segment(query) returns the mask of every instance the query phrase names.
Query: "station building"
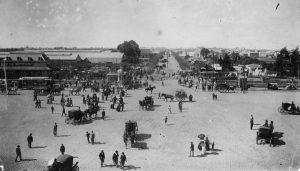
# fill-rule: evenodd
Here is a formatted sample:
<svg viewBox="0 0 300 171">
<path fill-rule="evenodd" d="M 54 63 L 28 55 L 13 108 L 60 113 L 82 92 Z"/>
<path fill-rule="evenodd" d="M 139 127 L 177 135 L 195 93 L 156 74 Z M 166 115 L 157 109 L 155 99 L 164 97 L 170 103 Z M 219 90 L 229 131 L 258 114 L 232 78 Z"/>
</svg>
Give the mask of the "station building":
<svg viewBox="0 0 300 171">
<path fill-rule="evenodd" d="M 5 78 L 4 71 L 5 69 L 7 79 L 18 79 L 22 77 L 46 77 L 49 75 L 50 69 L 47 65 L 47 61 L 48 59 L 46 55 L 42 52 L 38 51 L 13 51 L 11 52 L 1 53 L 0 58 L 0 78 L 3 79 Z"/>
</svg>

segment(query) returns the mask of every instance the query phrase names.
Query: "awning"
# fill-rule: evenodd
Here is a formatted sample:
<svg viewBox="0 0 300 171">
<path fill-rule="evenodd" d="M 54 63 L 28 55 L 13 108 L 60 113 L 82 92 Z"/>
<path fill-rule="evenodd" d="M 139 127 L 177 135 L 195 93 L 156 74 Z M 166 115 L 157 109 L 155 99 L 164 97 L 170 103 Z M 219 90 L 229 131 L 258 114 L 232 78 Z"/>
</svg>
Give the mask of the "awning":
<svg viewBox="0 0 300 171">
<path fill-rule="evenodd" d="M 6 66 L 8 67 L 5 67 L 6 70 L 50 70 L 50 68 L 46 67 L 21 67 L 23 66 L 10 67 Z M 0 69 L 4 70 L 3 69 L 5 68 L 2 67 L 0 67 Z"/>
</svg>

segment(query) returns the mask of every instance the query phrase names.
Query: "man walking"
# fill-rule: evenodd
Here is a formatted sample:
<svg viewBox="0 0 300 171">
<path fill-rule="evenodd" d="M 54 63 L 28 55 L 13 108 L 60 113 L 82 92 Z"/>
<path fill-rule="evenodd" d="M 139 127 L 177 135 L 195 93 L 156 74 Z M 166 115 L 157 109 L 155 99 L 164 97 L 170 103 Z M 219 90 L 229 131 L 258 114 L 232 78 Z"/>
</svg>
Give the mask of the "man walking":
<svg viewBox="0 0 300 171">
<path fill-rule="evenodd" d="M 57 123 L 55 123 L 53 130 L 54 137 L 55 136 L 57 136 Z"/>
<path fill-rule="evenodd" d="M 15 161 L 16 163 L 18 158 L 19 158 L 21 162 L 22 160 L 21 152 L 20 145 L 18 145 L 16 149 L 16 157 Z"/>
<path fill-rule="evenodd" d="M 117 168 L 118 166 L 118 158 L 119 156 L 118 151 L 114 151 L 116 152 L 114 153 L 112 158 L 113 160 L 114 166 L 115 164 Z"/>
<path fill-rule="evenodd" d="M 127 161 L 126 156 L 124 153 L 123 151 L 120 157 L 120 161 L 121 169 L 124 169 L 125 162 Z"/>
<path fill-rule="evenodd" d="M 93 131 L 91 133 L 91 143 L 94 144 L 95 139 L 95 135 Z"/>
<path fill-rule="evenodd" d="M 62 154 L 63 156 L 65 152 L 65 146 L 62 144 L 61 143 L 60 151 Z"/>
<path fill-rule="evenodd" d="M 193 142 L 191 142 L 190 149 L 190 157 L 194 157 L 194 146 Z"/>
<path fill-rule="evenodd" d="M 90 143 L 90 134 L 87 130 L 86 135 L 88 143 Z"/>
<path fill-rule="evenodd" d="M 29 133 L 31 134 L 27 137 L 28 147 L 31 148 L 31 145 L 33 141 L 32 133 Z"/>
<path fill-rule="evenodd" d="M 103 108 L 102 115 L 103 121 L 105 118 L 105 110 Z"/>
<path fill-rule="evenodd" d="M 66 116 L 64 105 L 63 107 L 61 117 L 64 115 Z"/>
<path fill-rule="evenodd" d="M 168 110 L 168 114 L 172 114 L 171 110 L 171 106 L 169 104 Z"/>
<path fill-rule="evenodd" d="M 254 121 L 253 115 L 251 115 L 250 124 L 250 130 L 252 130 L 253 129 Z"/>
<path fill-rule="evenodd" d="M 101 150 L 101 152 L 99 154 L 99 158 L 101 162 L 101 167 L 103 167 L 103 165 L 105 158 L 105 154 L 103 150 Z"/>
<path fill-rule="evenodd" d="M 167 124 L 168 118 L 166 115 L 164 119 L 165 124 Z"/>
<path fill-rule="evenodd" d="M 51 109 L 52 115 L 54 112 L 54 108 L 52 104 Z"/>
</svg>

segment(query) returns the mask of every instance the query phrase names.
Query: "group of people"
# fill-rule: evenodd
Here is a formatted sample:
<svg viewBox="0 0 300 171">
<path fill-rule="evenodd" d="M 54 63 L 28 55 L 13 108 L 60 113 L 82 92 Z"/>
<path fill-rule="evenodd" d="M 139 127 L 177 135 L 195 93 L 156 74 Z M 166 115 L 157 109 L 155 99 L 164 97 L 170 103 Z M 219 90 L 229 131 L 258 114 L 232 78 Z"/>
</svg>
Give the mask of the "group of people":
<svg viewBox="0 0 300 171">
<path fill-rule="evenodd" d="M 93 131 L 92 130 L 90 134 L 87 130 L 86 135 L 88 143 L 94 144 L 95 142 L 95 135 Z"/>
</svg>

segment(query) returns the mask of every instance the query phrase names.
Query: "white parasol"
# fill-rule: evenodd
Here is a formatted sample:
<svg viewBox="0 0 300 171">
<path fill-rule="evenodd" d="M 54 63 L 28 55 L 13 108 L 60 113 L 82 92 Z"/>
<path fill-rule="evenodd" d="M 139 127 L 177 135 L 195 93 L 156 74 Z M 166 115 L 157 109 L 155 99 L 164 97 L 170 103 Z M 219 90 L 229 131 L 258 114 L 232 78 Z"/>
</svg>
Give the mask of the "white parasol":
<svg viewBox="0 0 300 171">
<path fill-rule="evenodd" d="M 54 162 L 55 158 L 53 158 L 48 161 L 48 166 L 52 166 Z"/>
</svg>

